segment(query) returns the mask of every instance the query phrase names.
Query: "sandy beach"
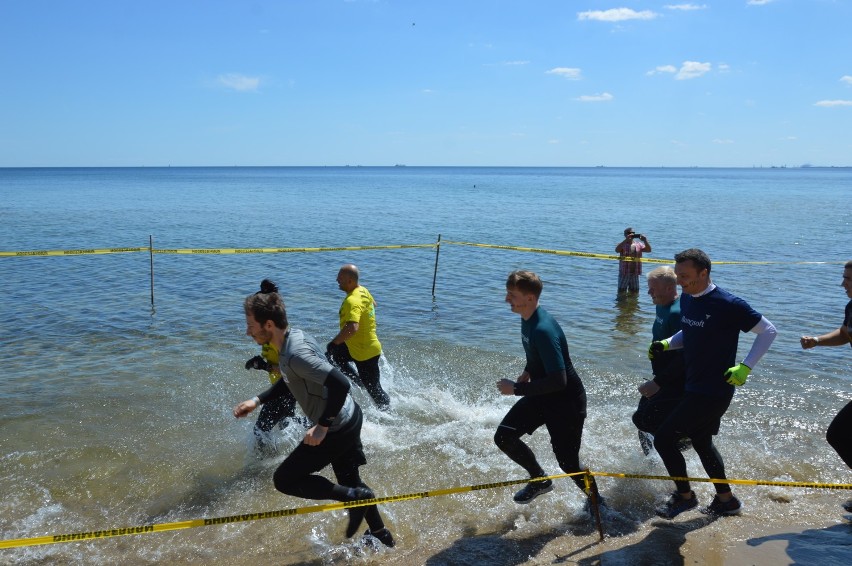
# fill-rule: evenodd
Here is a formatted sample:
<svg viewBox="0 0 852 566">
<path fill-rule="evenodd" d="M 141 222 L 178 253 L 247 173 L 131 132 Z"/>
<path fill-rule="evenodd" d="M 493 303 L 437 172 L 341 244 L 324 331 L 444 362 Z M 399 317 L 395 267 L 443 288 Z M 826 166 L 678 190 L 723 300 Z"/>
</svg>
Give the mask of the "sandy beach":
<svg viewBox="0 0 852 566">
<path fill-rule="evenodd" d="M 524 536 L 522 526 L 512 525 L 503 533 L 482 534 L 459 539 L 439 553 L 420 553 L 415 549 L 407 550 L 402 546 L 377 558 L 375 564 L 478 565 L 486 564 L 498 566 L 558 564 L 597 565 L 685 565 L 708 566 L 733 565 L 773 566 L 786 565 L 843 565 L 852 563 L 852 525 L 840 515 L 835 520 L 827 519 L 822 525 L 808 525 L 785 523 L 785 517 L 759 519 L 753 516 L 716 518 L 694 515 L 670 521 L 659 519 L 649 520 L 634 532 L 622 535 L 614 532 L 600 542 L 596 530 L 587 525 L 568 525 L 550 532 Z M 731 534 L 730 522 L 736 522 L 736 535 Z"/>
</svg>

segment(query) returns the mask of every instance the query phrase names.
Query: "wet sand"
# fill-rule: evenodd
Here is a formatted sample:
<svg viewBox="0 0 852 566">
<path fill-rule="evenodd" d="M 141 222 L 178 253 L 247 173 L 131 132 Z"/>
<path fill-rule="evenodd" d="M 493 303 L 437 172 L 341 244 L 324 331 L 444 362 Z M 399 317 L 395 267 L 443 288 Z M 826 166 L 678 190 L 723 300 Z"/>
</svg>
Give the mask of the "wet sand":
<svg viewBox="0 0 852 566">
<path fill-rule="evenodd" d="M 673 520 L 651 519 L 633 532 L 620 536 L 616 530 L 601 542 L 593 522 L 570 525 L 549 532 L 523 536 L 524 526 L 508 526 L 506 532 L 463 537 L 437 553 L 433 549 L 427 553 L 405 548 L 404 542 L 394 550 L 381 553 L 367 562 L 376 564 L 472 566 L 485 564 L 496 566 L 556 564 L 581 565 L 689 565 L 704 566 L 737 565 L 774 566 L 791 564 L 828 566 L 852 564 L 852 525 L 841 515 L 820 525 L 785 524 L 785 517 L 758 520 L 750 516 L 714 518 L 694 515 Z"/>
</svg>

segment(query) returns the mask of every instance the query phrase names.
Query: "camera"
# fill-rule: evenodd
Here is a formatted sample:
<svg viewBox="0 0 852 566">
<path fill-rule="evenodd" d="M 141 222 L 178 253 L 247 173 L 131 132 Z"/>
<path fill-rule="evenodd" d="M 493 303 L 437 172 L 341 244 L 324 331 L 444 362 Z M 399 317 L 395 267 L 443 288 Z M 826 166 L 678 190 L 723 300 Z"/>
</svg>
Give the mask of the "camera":
<svg viewBox="0 0 852 566">
<path fill-rule="evenodd" d="M 628 236 L 632 239 L 640 239 L 642 238 L 642 234 L 636 233 L 632 233 Z"/>
</svg>

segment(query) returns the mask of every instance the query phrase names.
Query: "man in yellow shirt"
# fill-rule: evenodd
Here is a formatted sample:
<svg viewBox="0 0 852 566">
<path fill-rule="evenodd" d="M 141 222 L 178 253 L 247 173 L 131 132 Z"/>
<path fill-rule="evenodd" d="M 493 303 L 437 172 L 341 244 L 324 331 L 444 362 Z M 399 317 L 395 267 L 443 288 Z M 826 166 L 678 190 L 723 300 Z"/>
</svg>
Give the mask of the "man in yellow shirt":
<svg viewBox="0 0 852 566">
<path fill-rule="evenodd" d="M 338 287 L 347 294 L 339 311 L 339 332 L 328 344 L 326 353 L 332 363 L 354 382 L 365 387 L 379 409 L 386 410 L 390 404 L 389 395 L 381 388 L 379 364 L 382 348 L 376 333 L 375 302 L 368 290 L 359 284 L 359 272 L 355 264 L 346 264 L 340 268 L 337 277 Z M 352 361 L 356 365 L 354 370 L 351 365 Z"/>
</svg>

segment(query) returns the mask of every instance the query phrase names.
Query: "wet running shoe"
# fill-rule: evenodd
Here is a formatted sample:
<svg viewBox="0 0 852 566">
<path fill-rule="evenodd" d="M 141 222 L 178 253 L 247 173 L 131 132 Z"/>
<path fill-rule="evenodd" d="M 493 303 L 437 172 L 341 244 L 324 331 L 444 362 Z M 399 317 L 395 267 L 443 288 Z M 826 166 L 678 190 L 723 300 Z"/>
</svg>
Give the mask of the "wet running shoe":
<svg viewBox="0 0 852 566">
<path fill-rule="evenodd" d="M 598 506 L 599 510 L 609 509 L 608 503 L 605 497 L 598 495 Z M 587 497 L 584 505 L 583 510 L 587 513 L 592 514 L 592 506 L 591 497 Z"/>
<path fill-rule="evenodd" d="M 684 437 L 679 440 L 677 444 L 677 448 L 680 452 L 684 452 L 688 450 L 692 447 L 692 440 L 688 437 Z"/>
<path fill-rule="evenodd" d="M 514 495 L 514 502 L 521 504 L 528 504 L 537 497 L 553 490 L 552 480 L 547 479 L 542 481 L 533 481 L 529 483 Z"/>
<path fill-rule="evenodd" d="M 385 546 L 390 548 L 395 546 L 395 541 L 390 531 L 386 527 L 381 529 L 373 532 L 368 528 L 364 533 L 364 537 L 373 537 L 380 542 Z"/>
<path fill-rule="evenodd" d="M 645 456 L 648 456 L 653 448 L 653 436 L 649 433 L 639 430 L 638 434 L 640 446 Z"/>
<path fill-rule="evenodd" d="M 346 531 L 346 537 L 350 538 L 356 533 L 360 526 L 366 512 L 370 506 L 360 506 L 347 509 L 349 515 L 349 519 Z M 351 501 L 370 499 L 374 499 L 375 495 L 369 488 L 363 487 L 352 488 L 355 496 Z"/>
<path fill-rule="evenodd" d="M 734 515 L 739 514 L 742 509 L 742 503 L 733 495 L 729 501 L 722 502 L 717 494 L 709 506 L 701 510 L 702 513 L 709 515 L 715 515 L 719 516 L 726 515 Z"/>
<path fill-rule="evenodd" d="M 657 515 L 663 518 L 672 519 L 681 513 L 697 507 L 698 501 L 693 491 L 691 491 L 692 498 L 687 499 L 683 498 L 678 492 L 673 492 L 672 494 L 664 506 L 658 507 L 656 510 Z"/>
</svg>

